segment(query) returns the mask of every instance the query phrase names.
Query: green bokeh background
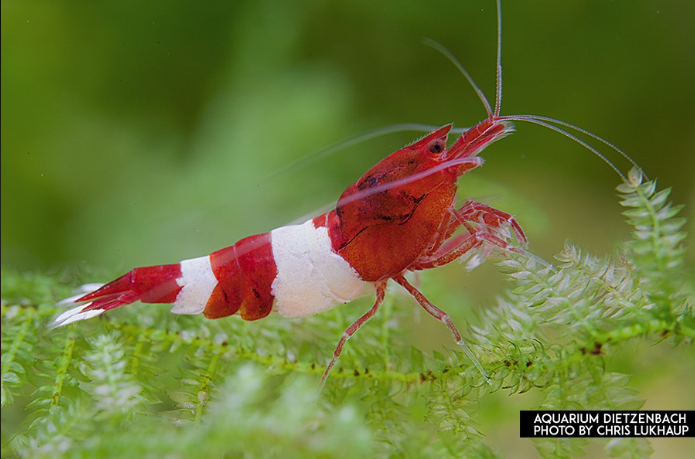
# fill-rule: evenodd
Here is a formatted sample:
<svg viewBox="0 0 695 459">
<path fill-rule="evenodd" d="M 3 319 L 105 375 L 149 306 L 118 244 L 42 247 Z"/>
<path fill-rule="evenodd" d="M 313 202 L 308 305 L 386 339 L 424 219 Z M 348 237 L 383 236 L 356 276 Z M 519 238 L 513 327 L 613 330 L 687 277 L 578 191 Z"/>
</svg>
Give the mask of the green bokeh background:
<svg viewBox="0 0 695 459">
<path fill-rule="evenodd" d="M 103 266 L 117 272 L 137 265 L 165 263 L 209 253 L 249 234 L 268 231 L 333 202 L 342 190 L 382 157 L 421 135 L 414 132 L 390 135 L 341 152 L 321 162 L 290 173 L 273 174 L 304 155 L 353 134 L 384 125 L 405 122 L 470 126 L 485 116 L 480 103 L 453 66 L 420 41 L 425 36 L 441 42 L 464 63 L 488 95 L 494 94 L 495 13 L 492 0 L 413 2 L 409 1 L 291 2 L 267 0 L 226 2 L 137 2 L 3 1 L 2 7 L 2 264 L 27 269 L 80 265 Z M 621 146 L 665 186 L 674 186 L 675 201 L 692 203 L 695 142 L 695 31 L 695 4 L 688 2 L 631 1 L 504 2 L 504 113 L 543 114 L 578 124 Z M 516 214 L 529 233 L 533 250 L 549 258 L 568 236 L 590 249 L 608 250 L 626 234 L 612 190 L 618 178 L 592 155 L 558 135 L 531 125 L 520 125 L 517 133 L 485 152 L 488 164 L 462 180 L 462 193 Z"/>
<path fill-rule="evenodd" d="M 341 191 L 381 158 L 423 134 L 413 132 L 389 135 L 342 151 L 326 159 L 289 172 L 284 168 L 303 156 L 352 135 L 381 126 L 407 122 L 469 126 L 485 117 L 481 103 L 452 65 L 420 41 L 426 36 L 443 44 L 462 61 L 489 97 L 494 95 L 496 17 L 493 0 L 429 1 L 305 1 L 153 2 L 131 1 L 90 2 L 48 1 L 2 1 L 2 265 L 20 269 L 67 273 L 66 282 L 103 281 L 137 266 L 167 263 L 203 255 L 251 234 L 269 231 L 336 201 Z M 673 186 L 673 201 L 687 204 L 685 215 L 693 221 L 695 153 L 695 2 L 658 0 L 528 1 L 504 0 L 504 114 L 531 113 L 555 117 L 589 129 L 625 149 L 662 187 Z M 517 125 L 518 132 L 485 152 L 486 166 L 461 179 L 461 198 L 472 197 L 516 215 L 528 234 L 533 252 L 549 260 L 568 238 L 591 251 L 604 254 L 629 236 L 613 189 L 620 179 L 588 152 L 559 135 L 532 125 Z M 504 284 L 495 266 L 483 266 L 468 275 L 456 264 L 431 273 L 430 289 L 458 289 L 475 304 L 491 305 Z M 424 319 L 416 325 L 418 346 L 434 348 L 452 344 L 436 322 Z M 658 398 L 664 391 L 646 389 L 646 399 L 657 397 L 650 409 L 676 409 L 687 391 L 685 385 L 670 398 Z M 603 149 L 626 172 L 629 166 L 615 154 Z M 104 278 L 84 278 L 97 269 Z M 501 396 L 500 408 L 510 400 Z"/>
</svg>

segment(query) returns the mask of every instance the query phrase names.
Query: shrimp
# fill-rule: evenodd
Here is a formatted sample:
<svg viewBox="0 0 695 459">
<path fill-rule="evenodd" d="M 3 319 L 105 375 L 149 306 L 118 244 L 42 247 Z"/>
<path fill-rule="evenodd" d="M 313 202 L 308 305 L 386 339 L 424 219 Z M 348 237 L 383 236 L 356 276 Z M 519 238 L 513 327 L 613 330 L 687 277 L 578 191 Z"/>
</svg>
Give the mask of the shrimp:
<svg viewBox="0 0 695 459">
<path fill-rule="evenodd" d="M 581 128 L 555 119 L 533 115 L 501 115 L 502 83 L 501 50 L 501 5 L 497 0 L 498 29 L 496 98 L 494 109 L 463 67 L 440 44 L 429 43 L 453 62 L 475 90 L 486 110 L 487 118 L 460 135 L 449 147 L 447 142 L 452 124 L 443 126 L 381 160 L 341 194 L 334 209 L 302 224 L 280 227 L 269 232 L 248 237 L 209 255 L 172 264 L 136 268 L 121 277 L 83 295 L 67 299 L 64 303 L 77 306 L 59 315 L 52 326 L 61 326 L 97 316 L 109 310 L 138 301 L 145 303 L 174 303 L 171 312 L 178 314 L 203 314 L 208 320 L 237 315 L 248 321 L 262 319 L 274 310 L 283 317 L 294 318 L 314 315 L 368 294 L 376 296 L 373 306 L 344 331 L 322 376 L 323 383 L 338 360 L 346 342 L 377 313 L 385 298 L 387 284 L 391 280 L 402 286 L 426 312 L 448 327 L 456 342 L 488 381 L 485 370 L 469 348 L 449 315 L 426 298 L 406 277 L 407 273 L 437 268 L 470 255 L 480 249 L 530 255 L 526 250 L 528 242 L 524 231 L 512 215 L 472 200 L 457 207 L 457 182 L 460 177 L 484 164 L 479 154 L 488 146 L 513 132 L 515 121 L 535 123 L 560 133 L 589 149 L 622 177 L 622 173 L 597 150 L 566 129 L 589 136 L 615 150 L 634 164 L 628 156 L 612 144 Z"/>
</svg>

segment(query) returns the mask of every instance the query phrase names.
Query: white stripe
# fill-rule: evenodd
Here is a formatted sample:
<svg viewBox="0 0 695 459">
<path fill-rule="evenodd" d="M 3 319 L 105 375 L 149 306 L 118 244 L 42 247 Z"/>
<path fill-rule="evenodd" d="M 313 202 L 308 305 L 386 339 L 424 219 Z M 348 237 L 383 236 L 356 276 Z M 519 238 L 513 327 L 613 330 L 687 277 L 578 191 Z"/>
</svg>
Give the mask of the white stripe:
<svg viewBox="0 0 695 459">
<path fill-rule="evenodd" d="M 316 314 L 332 308 L 339 303 L 346 303 L 373 290 L 373 284 L 361 280 L 357 272 L 341 257 L 332 250 L 330 238 L 326 227 L 315 228 L 312 220 L 300 225 L 291 225 L 276 229 L 271 232 L 271 240 L 273 255 L 278 273 L 272 284 L 271 293 L 275 296 L 278 312 L 285 317 L 301 317 Z"/>
<path fill-rule="evenodd" d="M 100 309 L 95 309 L 83 312 L 80 312 L 91 305 L 93 303 L 88 303 L 71 309 L 61 314 L 57 317 L 54 320 L 49 326 L 51 329 L 63 326 L 74 322 L 88 319 L 102 314 L 106 310 Z"/>
<path fill-rule="evenodd" d="M 217 280 L 212 270 L 209 256 L 205 256 L 198 258 L 185 260 L 180 263 L 181 275 L 176 281 L 182 288 L 177 296 L 173 306 L 171 312 L 177 314 L 197 314 L 202 313 L 209 298 L 217 284 Z"/>
</svg>

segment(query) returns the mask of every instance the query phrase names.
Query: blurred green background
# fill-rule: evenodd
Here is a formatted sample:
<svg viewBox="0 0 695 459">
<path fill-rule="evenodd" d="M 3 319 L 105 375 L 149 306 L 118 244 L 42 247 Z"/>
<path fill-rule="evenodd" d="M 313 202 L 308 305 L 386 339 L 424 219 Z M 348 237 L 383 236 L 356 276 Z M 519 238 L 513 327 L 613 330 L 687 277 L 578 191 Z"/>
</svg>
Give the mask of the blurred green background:
<svg viewBox="0 0 695 459">
<path fill-rule="evenodd" d="M 479 100 L 451 64 L 420 41 L 426 36 L 442 43 L 464 63 L 489 97 L 494 97 L 495 19 L 493 0 L 413 2 L 409 1 L 291 2 L 269 0 L 224 2 L 140 2 L 2 1 L 2 261 L 5 266 L 28 269 L 86 265 L 107 267 L 114 274 L 137 265 L 166 263 L 206 254 L 253 233 L 268 231 L 335 201 L 340 192 L 378 160 L 421 135 L 413 132 L 390 135 L 340 152 L 323 161 L 289 173 L 275 173 L 302 156 L 351 135 L 380 126 L 408 122 L 470 126 L 485 116 Z M 603 136 L 626 150 L 663 186 L 673 186 L 675 201 L 692 204 L 695 142 L 695 61 L 694 2 L 626 1 L 504 2 L 504 113 L 535 113 L 570 121 Z M 518 125 L 518 133 L 486 151 L 487 166 L 462 179 L 462 193 L 515 214 L 529 233 L 532 250 L 547 258 L 559 250 L 566 237 L 593 250 L 610 250 L 626 233 L 613 192 L 618 178 L 591 154 L 558 135 L 531 125 Z M 623 171 L 628 166 L 609 151 Z"/>
<path fill-rule="evenodd" d="M 496 18 L 493 0 L 429 1 L 353 1 L 93 2 L 47 1 L 2 1 L 2 265 L 18 269 L 67 273 L 66 282 L 105 281 L 136 266 L 167 263 L 203 255 L 251 234 L 269 231 L 333 202 L 348 185 L 384 156 L 422 135 L 412 132 L 393 134 L 352 147 L 306 167 L 285 171 L 297 159 L 349 136 L 382 126 L 407 122 L 471 126 L 486 116 L 479 100 L 452 64 L 420 41 L 426 36 L 440 42 L 462 61 L 489 98 L 494 96 Z M 673 186 L 673 201 L 687 204 L 684 215 L 693 220 L 695 153 L 695 3 L 651 0 L 528 1 L 504 0 L 504 114 L 537 113 L 574 123 L 608 139 L 628 152 L 662 187 Z M 614 191 L 619 177 L 590 153 L 557 134 L 531 125 L 516 125 L 519 132 L 486 150 L 487 165 L 461 179 L 461 198 L 472 197 L 516 215 L 528 233 L 532 251 L 549 260 L 568 238 L 595 253 L 610 251 L 629 236 Z M 429 292 L 456 289 L 473 304 L 491 305 L 503 286 L 502 277 L 490 263 L 467 275 L 458 264 L 428 274 Z M 413 326 L 419 346 L 433 348 L 452 344 L 436 322 L 423 319 Z M 679 408 L 685 390 L 651 390 L 650 382 L 638 381 L 653 409 Z M 602 149 L 625 172 L 629 166 L 610 150 Z M 499 407 L 507 406 L 511 399 L 500 393 Z M 96 268 L 104 277 L 89 278 Z"/>
</svg>

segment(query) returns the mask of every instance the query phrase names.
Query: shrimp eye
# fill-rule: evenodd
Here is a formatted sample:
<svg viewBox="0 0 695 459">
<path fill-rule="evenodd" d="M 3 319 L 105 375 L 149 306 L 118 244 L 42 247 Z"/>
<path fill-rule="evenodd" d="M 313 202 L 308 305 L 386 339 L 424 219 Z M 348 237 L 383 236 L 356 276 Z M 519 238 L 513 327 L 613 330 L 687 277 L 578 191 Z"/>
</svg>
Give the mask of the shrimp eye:
<svg viewBox="0 0 695 459">
<path fill-rule="evenodd" d="M 433 154 L 434 155 L 438 155 L 443 152 L 446 148 L 446 144 L 444 140 L 440 139 L 435 139 L 429 143 L 428 148 L 429 153 Z"/>
</svg>

